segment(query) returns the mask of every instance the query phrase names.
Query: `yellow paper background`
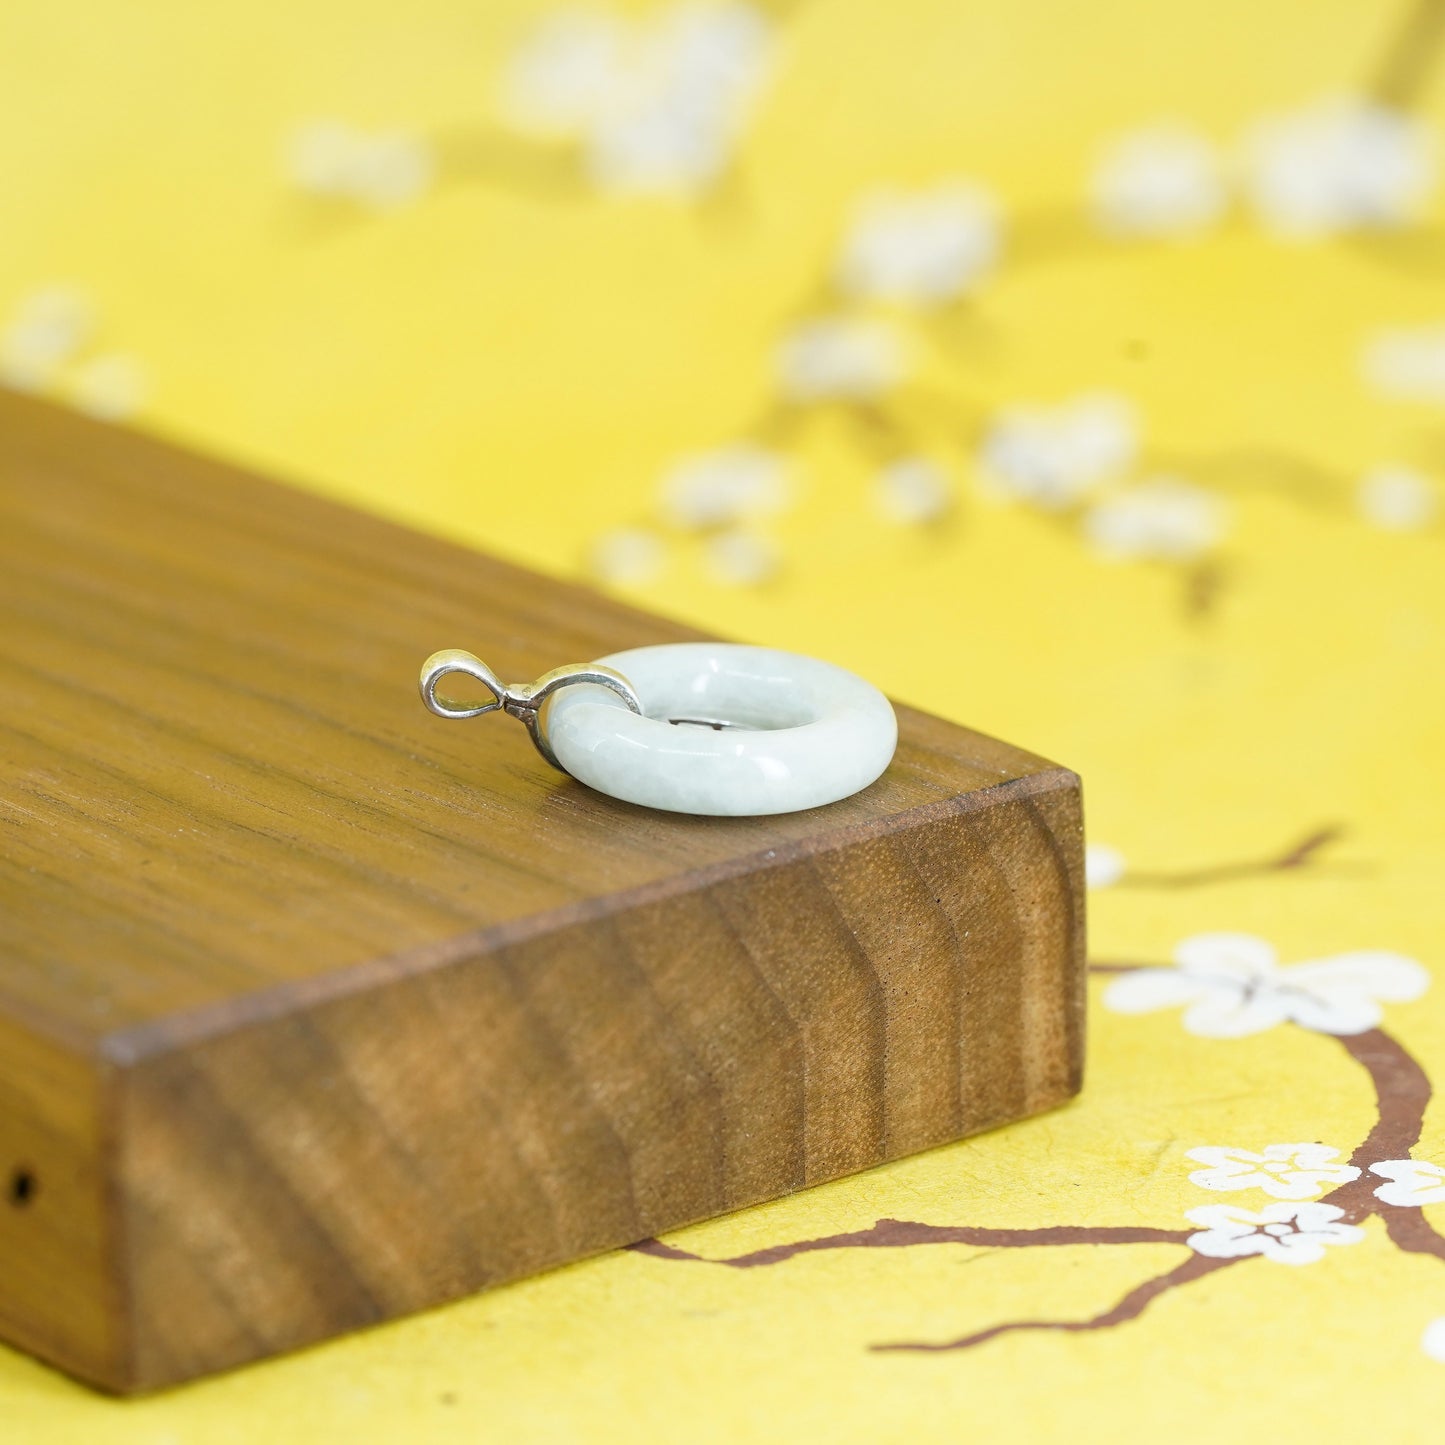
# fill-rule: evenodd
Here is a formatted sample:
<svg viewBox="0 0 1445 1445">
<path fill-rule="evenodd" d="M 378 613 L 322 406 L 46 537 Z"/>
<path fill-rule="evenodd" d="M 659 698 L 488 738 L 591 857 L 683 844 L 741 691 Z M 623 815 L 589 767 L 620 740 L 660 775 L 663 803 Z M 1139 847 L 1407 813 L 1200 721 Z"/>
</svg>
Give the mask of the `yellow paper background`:
<svg viewBox="0 0 1445 1445">
<path fill-rule="evenodd" d="M 486 176 L 454 181 L 395 213 L 323 213 L 286 189 L 278 158 L 288 132 L 313 115 L 418 130 L 492 124 L 497 71 L 535 4 L 255 2 L 246 6 L 7 0 L 0 26 L 0 312 L 50 282 L 80 285 L 99 305 L 105 344 L 139 357 L 151 381 L 142 424 L 556 573 L 573 574 L 600 531 L 652 518 L 657 477 L 677 456 L 727 442 L 768 402 L 775 343 L 824 278 L 849 206 L 869 186 L 977 177 L 1020 216 L 1076 207 L 1100 140 L 1163 115 L 1186 119 L 1226 143 L 1261 115 L 1364 84 L 1405 8 L 1328 0 L 814 3 L 784 22 L 780 69 L 745 137 L 729 198 L 612 200 L 581 186 L 547 193 Z M 854 431 L 824 420 L 797 449 L 804 499 L 773 527 L 786 567 L 763 588 L 722 587 L 683 540 L 638 600 L 720 632 L 837 658 L 909 701 L 1064 760 L 1086 777 L 1091 834 L 1154 875 L 1265 858 L 1328 823 L 1347 830 L 1308 868 L 1182 888 L 1125 883 L 1090 896 L 1093 956 L 1164 963 L 1183 936 L 1226 928 L 1265 936 L 1287 961 L 1387 948 L 1437 966 L 1444 936 L 1445 533 L 1385 534 L 1351 511 L 1264 494 L 1235 496 L 1218 600 L 1206 617 L 1186 616 L 1177 568 L 1102 563 L 1069 530 L 978 498 L 967 465 L 951 522 L 919 533 L 879 523 Z M 1180 1244 L 834 1249 L 744 1271 L 620 1253 L 155 1400 L 107 1402 L 17 1354 L 0 1351 L 0 1439 L 20 1445 L 298 1445 L 318 1441 L 1222 1440 L 1439 1439 L 1445 1366 L 1420 1350 L 1421 1331 L 1445 1311 L 1445 1260 L 1400 1252 L 1371 1219 L 1366 1240 L 1299 1269 L 1256 1258 L 1165 1294 L 1136 1320 L 1105 1331 L 1018 1333 L 962 1353 L 875 1354 L 879 1341 L 951 1339 L 1007 1320 L 1084 1320 L 1188 1256 Z M 1375 329 L 1445 317 L 1445 250 L 1438 211 L 1406 239 L 1280 244 L 1241 214 L 1194 241 L 1106 245 L 1078 224 L 1076 244 L 1003 261 L 953 348 L 923 340 L 923 381 L 959 409 L 940 446 L 998 405 L 1109 388 L 1133 397 L 1160 456 L 1275 450 L 1348 478 L 1383 460 L 1445 470 L 1441 413 L 1380 397 L 1361 381 L 1360 348 Z M 1350 1155 L 1375 1118 L 1369 1080 L 1333 1037 L 1282 1026 L 1238 1041 L 1187 1034 L 1175 1009 L 1129 1018 L 1101 1007 L 1094 992 L 1087 1091 L 1070 1109 L 689 1231 L 670 1242 L 710 1258 L 859 1229 L 881 1218 L 1025 1229 L 1056 1225 L 1185 1227 L 1184 1210 L 1219 1202 L 1259 1208 L 1263 1195 L 1210 1195 L 1189 1182 L 1188 1148 L 1319 1139 Z M 1389 1032 L 1432 1072 L 1445 1065 L 1445 992 L 1386 1006 Z M 1445 1117 L 1432 1106 L 1416 1156 L 1445 1164 Z M 1445 118 L 1445 60 L 1419 109 Z"/>
</svg>

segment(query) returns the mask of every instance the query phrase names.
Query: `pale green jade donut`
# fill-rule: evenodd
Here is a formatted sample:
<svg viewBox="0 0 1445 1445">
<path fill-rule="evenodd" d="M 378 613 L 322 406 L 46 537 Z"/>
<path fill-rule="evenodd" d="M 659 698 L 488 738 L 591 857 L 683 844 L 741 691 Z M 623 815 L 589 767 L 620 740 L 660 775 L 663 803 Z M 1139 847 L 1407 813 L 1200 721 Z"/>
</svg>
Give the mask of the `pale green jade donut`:
<svg viewBox="0 0 1445 1445">
<path fill-rule="evenodd" d="M 889 701 L 876 687 L 844 669 L 810 657 L 738 644 L 686 643 L 631 649 L 596 660 L 626 676 L 642 703 L 643 715 L 632 713 L 618 695 L 591 684 L 565 687 L 552 698 L 545 725 L 548 740 L 561 766 L 589 787 L 625 801 L 672 812 L 717 816 L 768 815 L 814 808 L 848 797 L 875 781 L 888 766 L 897 745 L 897 722 Z"/>
</svg>

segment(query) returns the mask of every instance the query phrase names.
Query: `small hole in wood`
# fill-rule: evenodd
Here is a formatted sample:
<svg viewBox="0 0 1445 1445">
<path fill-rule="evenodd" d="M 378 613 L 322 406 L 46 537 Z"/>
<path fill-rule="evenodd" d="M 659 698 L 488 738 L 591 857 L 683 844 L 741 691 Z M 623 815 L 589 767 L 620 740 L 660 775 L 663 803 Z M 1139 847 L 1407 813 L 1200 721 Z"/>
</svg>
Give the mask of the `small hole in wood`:
<svg viewBox="0 0 1445 1445">
<path fill-rule="evenodd" d="M 34 1199 L 38 1189 L 38 1182 L 34 1174 L 26 1168 L 15 1169 L 10 1178 L 7 1190 L 7 1196 L 11 1205 L 18 1208 L 27 1207 Z"/>
</svg>

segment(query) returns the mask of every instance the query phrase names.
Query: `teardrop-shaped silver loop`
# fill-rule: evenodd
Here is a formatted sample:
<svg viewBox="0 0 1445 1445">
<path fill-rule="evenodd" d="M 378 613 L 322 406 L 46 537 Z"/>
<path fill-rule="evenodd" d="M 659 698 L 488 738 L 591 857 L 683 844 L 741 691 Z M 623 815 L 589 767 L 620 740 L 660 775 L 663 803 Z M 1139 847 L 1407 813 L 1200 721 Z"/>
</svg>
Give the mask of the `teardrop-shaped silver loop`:
<svg viewBox="0 0 1445 1445">
<path fill-rule="evenodd" d="M 484 715 L 503 708 L 508 691 L 491 670 L 475 655 L 460 649 L 445 649 L 432 654 L 423 666 L 419 682 L 423 702 L 432 713 L 443 718 L 458 720 Z M 466 675 L 480 682 L 492 695 L 491 702 L 467 703 L 437 695 L 436 688 L 443 678 L 453 674 Z"/>
</svg>

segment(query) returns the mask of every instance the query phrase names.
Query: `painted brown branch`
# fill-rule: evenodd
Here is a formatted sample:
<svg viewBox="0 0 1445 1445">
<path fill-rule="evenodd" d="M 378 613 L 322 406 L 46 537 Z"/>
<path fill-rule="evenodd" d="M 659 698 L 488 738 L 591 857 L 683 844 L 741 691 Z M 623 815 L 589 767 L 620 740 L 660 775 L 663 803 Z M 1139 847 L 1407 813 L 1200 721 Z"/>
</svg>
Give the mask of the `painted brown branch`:
<svg viewBox="0 0 1445 1445">
<path fill-rule="evenodd" d="M 953 1352 L 971 1348 L 1007 1334 L 1042 1331 L 1073 1333 L 1107 1329 L 1136 1319 L 1163 1293 L 1227 1266 L 1239 1263 L 1239 1259 L 1222 1259 L 1191 1255 L 1188 1259 L 1166 1273 L 1151 1278 L 1136 1286 L 1109 1309 L 1085 1320 L 1060 1320 L 1038 1319 L 1005 1322 L 951 1341 L 935 1343 L 907 1342 L 877 1344 L 870 1347 L 873 1352 L 909 1352 L 930 1353 Z"/>
<path fill-rule="evenodd" d="M 1369 1074 L 1377 1096 L 1377 1121 L 1350 1159 L 1362 1171 L 1361 1176 L 1326 1196 L 1326 1201 L 1344 1209 L 1353 1223 L 1373 1215 L 1380 1217 L 1392 1242 L 1405 1252 L 1427 1254 L 1445 1260 L 1445 1240 L 1418 1208 L 1387 1206 L 1373 1196 L 1380 1182 L 1367 1168 L 1379 1160 L 1408 1158 L 1419 1141 L 1432 1092 L 1430 1080 L 1417 1060 L 1394 1038 L 1379 1028 L 1361 1034 L 1339 1037 L 1340 1044 Z"/>
<path fill-rule="evenodd" d="M 1367 86 L 1367 93 L 1372 99 L 1400 110 L 1408 110 L 1418 105 L 1427 86 L 1441 46 L 1445 41 L 1445 0 L 1415 0 L 1404 19 L 1390 39 L 1377 70 Z"/>
<path fill-rule="evenodd" d="M 1200 868 L 1172 871 L 1127 871 L 1115 886 L 1132 887 L 1182 889 L 1305 869 L 1317 863 L 1321 852 L 1344 836 L 1344 825 L 1330 824 L 1317 828 L 1279 854 L 1262 859 L 1205 866 Z"/>
<path fill-rule="evenodd" d="M 745 1268 L 773 1265 L 802 1254 L 837 1249 L 907 1247 L 928 1244 L 959 1244 L 993 1248 L 1152 1243 L 1183 1244 L 1191 1231 L 1131 1226 L 1055 1226 L 1032 1229 L 1019 1229 L 937 1225 L 884 1218 L 866 1229 L 787 1243 L 731 1257 L 711 1258 L 684 1251 L 652 1239 L 632 1247 L 638 1252 L 657 1257 Z"/>
</svg>

